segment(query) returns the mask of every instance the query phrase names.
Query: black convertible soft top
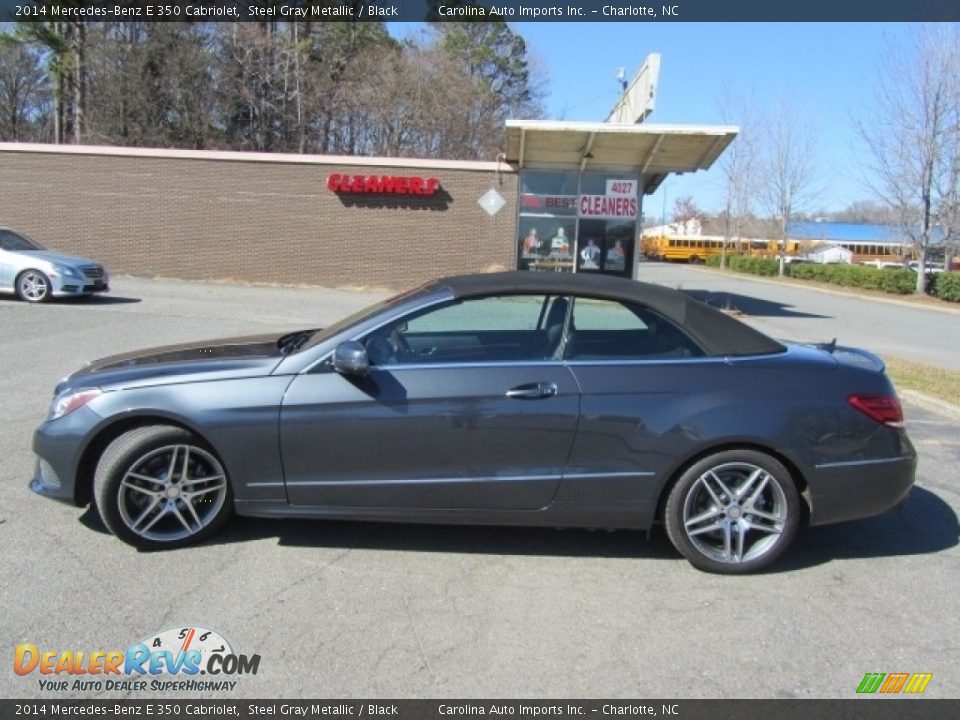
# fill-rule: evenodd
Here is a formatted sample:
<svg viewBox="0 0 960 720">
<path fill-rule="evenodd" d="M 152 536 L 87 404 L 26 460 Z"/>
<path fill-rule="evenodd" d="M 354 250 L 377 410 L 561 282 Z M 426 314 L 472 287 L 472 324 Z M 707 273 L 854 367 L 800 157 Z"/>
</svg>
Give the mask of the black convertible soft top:
<svg viewBox="0 0 960 720">
<path fill-rule="evenodd" d="M 637 303 L 644 305 L 678 324 L 712 356 L 748 355 L 776 353 L 786 350 L 783 345 L 732 317 L 679 291 L 653 284 L 615 277 L 584 273 L 569 273 L 514 271 L 507 272 L 452 276 L 438 279 L 436 284 L 448 287 L 458 299 L 501 293 L 567 294 Z"/>
</svg>

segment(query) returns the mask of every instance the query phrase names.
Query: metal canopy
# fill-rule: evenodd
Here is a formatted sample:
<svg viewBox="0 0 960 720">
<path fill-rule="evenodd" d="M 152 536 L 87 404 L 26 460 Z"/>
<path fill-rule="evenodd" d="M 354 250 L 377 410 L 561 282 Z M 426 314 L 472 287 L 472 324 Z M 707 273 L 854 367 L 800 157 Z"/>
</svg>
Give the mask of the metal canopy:
<svg viewBox="0 0 960 720">
<path fill-rule="evenodd" d="M 551 121 L 507 120 L 506 160 L 524 169 L 595 171 L 644 175 L 644 193 L 652 193 L 668 174 L 708 169 L 740 131 L 737 126 L 632 124 Z"/>
</svg>

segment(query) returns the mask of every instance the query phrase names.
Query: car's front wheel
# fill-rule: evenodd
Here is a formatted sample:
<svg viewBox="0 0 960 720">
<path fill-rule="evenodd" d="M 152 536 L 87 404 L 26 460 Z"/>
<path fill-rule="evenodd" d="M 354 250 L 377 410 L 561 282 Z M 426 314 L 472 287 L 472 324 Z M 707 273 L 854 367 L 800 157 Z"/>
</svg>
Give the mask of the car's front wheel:
<svg viewBox="0 0 960 720">
<path fill-rule="evenodd" d="M 19 298 L 25 301 L 33 303 L 39 303 L 47 301 L 51 297 L 52 291 L 51 281 L 42 271 L 30 269 L 22 272 L 16 279 L 16 291 Z"/>
<path fill-rule="evenodd" d="M 778 460 L 764 453 L 748 450 L 731 450 L 713 454 L 695 463 L 683 473 L 668 495 L 664 519 L 669 538 L 676 548 L 695 567 L 709 572 L 739 574 L 760 570 L 776 560 L 787 548 L 795 535 L 800 516 L 800 500 L 791 474 Z"/>
<path fill-rule="evenodd" d="M 144 550 L 168 549 L 193 543 L 214 533 L 229 517 L 233 508 L 232 490 L 224 468 L 209 447 L 190 432 L 178 427 L 158 425 L 138 428 L 121 435 L 108 446 L 99 460 L 94 479 L 94 495 L 98 509 L 106 525 L 121 540 Z"/>
</svg>

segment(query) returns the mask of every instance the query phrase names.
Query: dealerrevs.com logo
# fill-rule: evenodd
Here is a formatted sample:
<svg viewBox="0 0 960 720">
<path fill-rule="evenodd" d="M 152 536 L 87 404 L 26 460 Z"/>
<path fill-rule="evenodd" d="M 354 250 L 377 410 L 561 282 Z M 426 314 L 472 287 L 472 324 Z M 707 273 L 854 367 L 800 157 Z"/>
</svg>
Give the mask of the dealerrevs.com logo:
<svg viewBox="0 0 960 720">
<path fill-rule="evenodd" d="M 234 676 L 257 675 L 261 658 L 259 654 L 247 655 L 235 653 L 229 640 L 216 631 L 196 626 L 169 629 L 149 636 L 124 650 L 68 650 L 42 649 L 31 643 L 17 644 L 14 655 L 14 671 L 21 676 L 38 675 L 39 689 L 46 691 L 188 691 L 232 691 L 238 683 Z"/>
</svg>

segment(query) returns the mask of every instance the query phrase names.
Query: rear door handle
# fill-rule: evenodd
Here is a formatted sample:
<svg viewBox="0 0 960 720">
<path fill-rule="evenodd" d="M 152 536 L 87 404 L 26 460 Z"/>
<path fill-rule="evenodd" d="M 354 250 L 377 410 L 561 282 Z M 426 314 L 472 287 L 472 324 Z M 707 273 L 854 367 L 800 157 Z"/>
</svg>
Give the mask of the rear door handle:
<svg viewBox="0 0 960 720">
<path fill-rule="evenodd" d="M 548 383 L 540 382 L 521 385 L 511 389 L 506 392 L 506 397 L 517 399 L 540 399 L 552 397 L 558 393 L 558 386 L 554 383 Z"/>
</svg>

